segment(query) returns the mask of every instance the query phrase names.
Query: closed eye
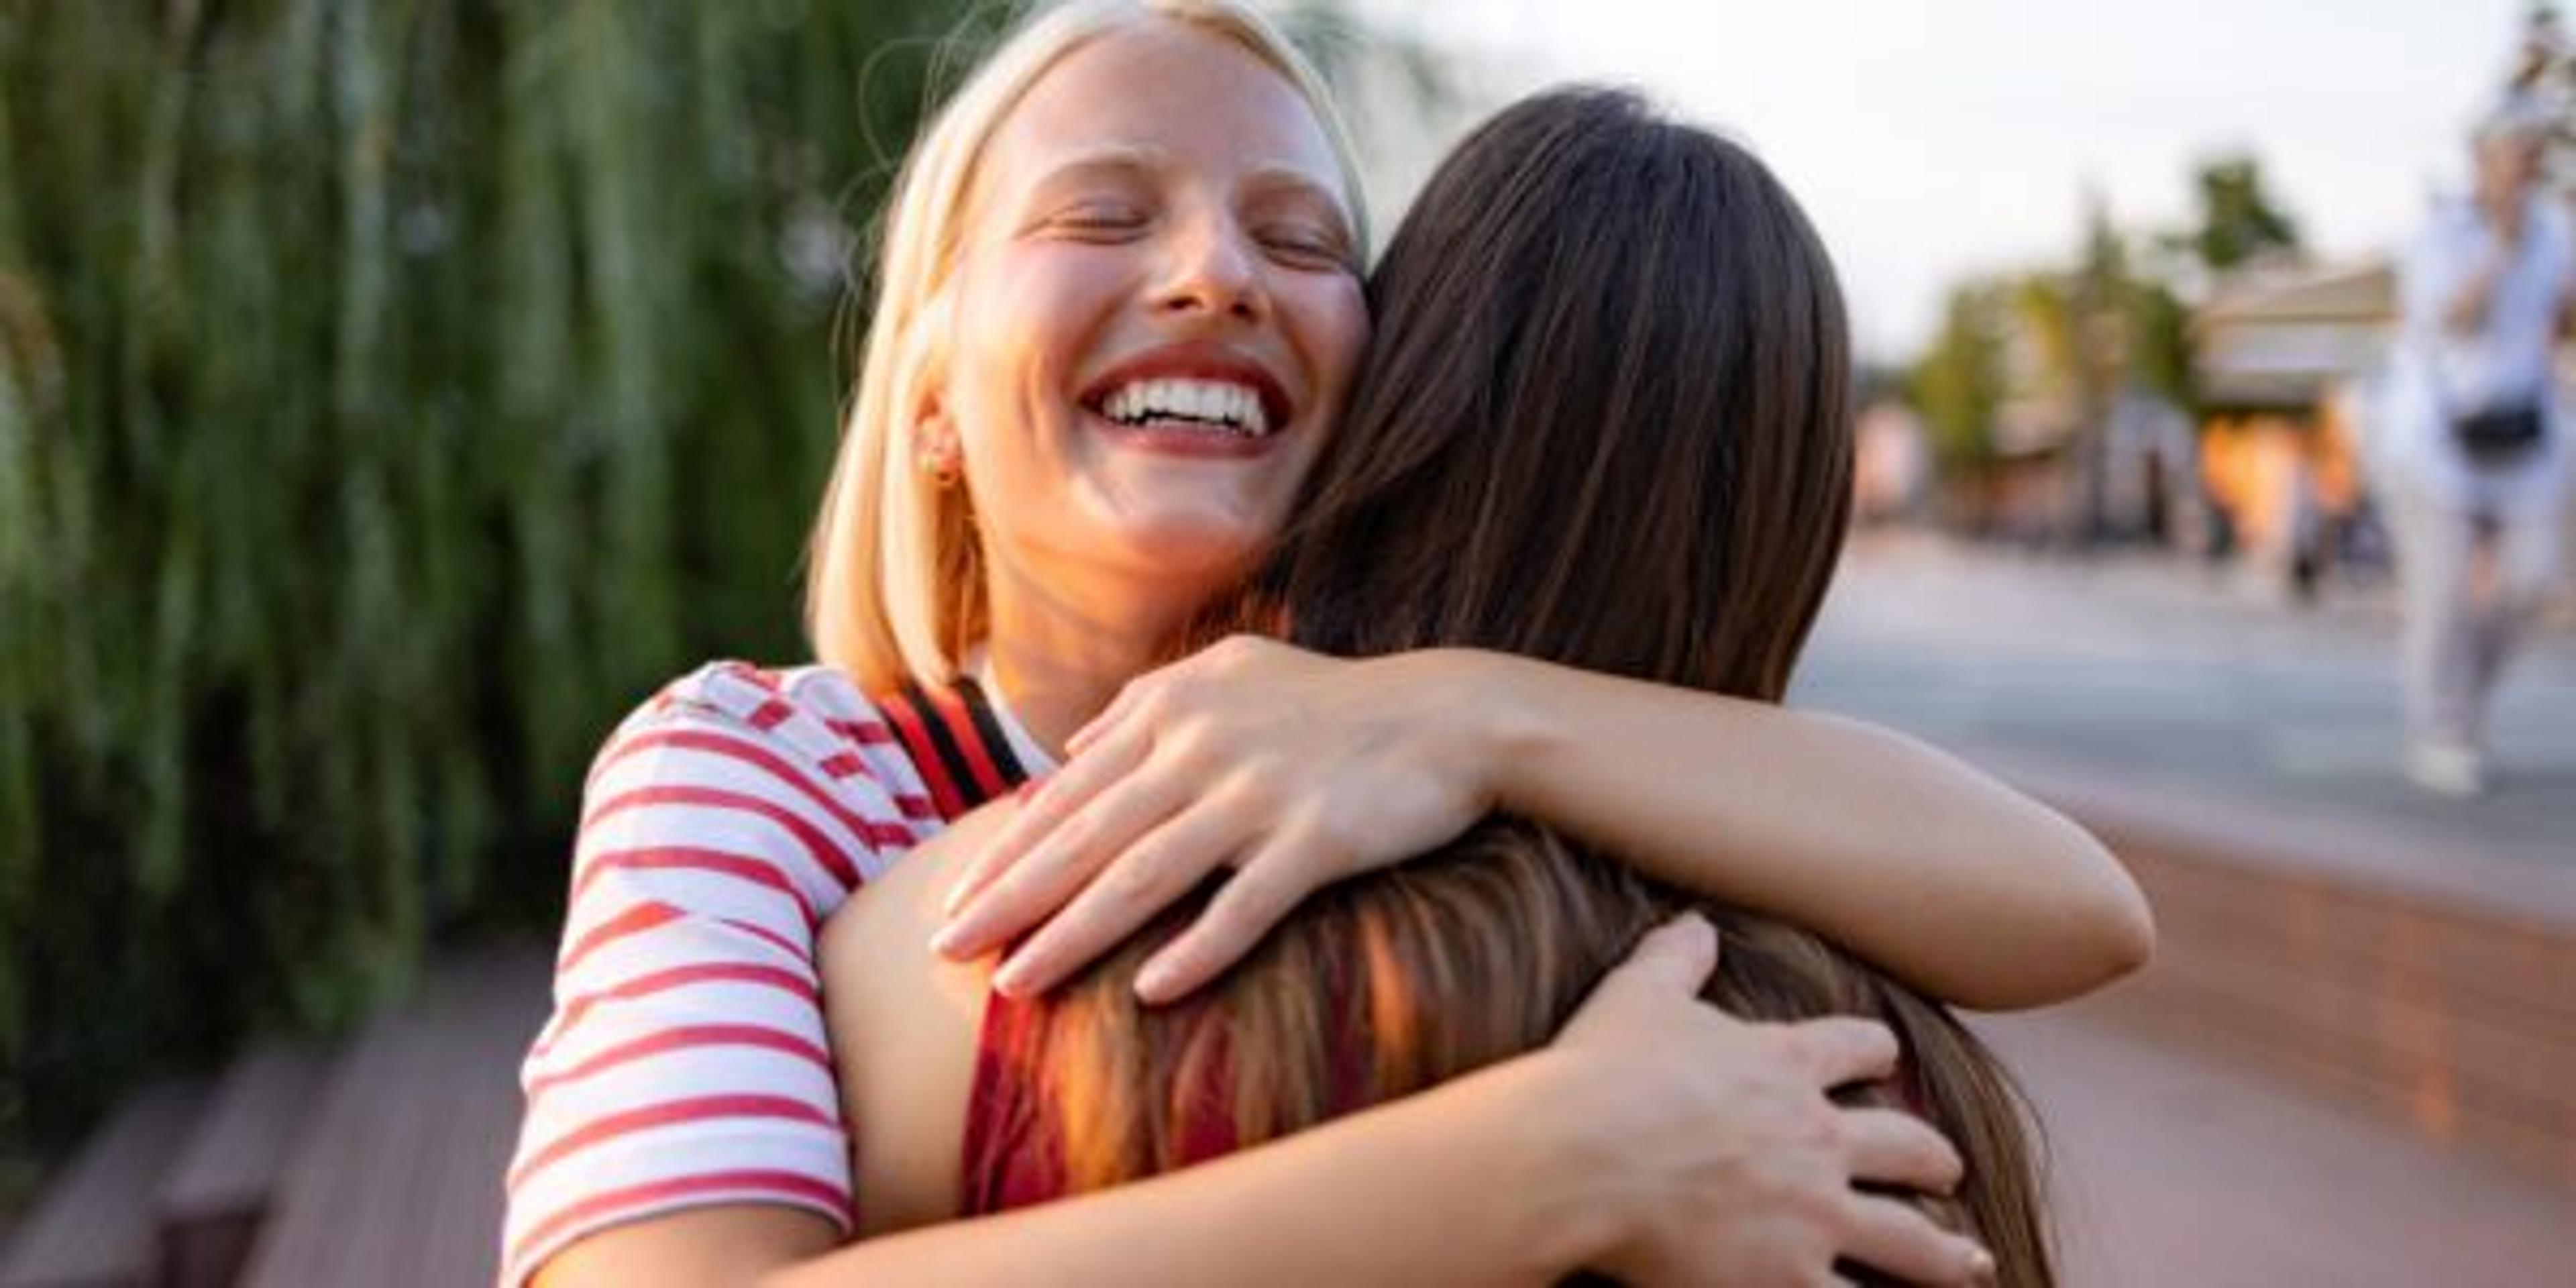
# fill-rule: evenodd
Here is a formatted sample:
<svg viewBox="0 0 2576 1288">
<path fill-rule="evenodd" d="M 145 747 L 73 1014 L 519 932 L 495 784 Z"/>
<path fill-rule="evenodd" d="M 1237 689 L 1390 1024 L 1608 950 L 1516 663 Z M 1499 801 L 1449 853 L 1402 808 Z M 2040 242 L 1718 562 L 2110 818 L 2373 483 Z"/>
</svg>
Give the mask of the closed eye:
<svg viewBox="0 0 2576 1288">
<path fill-rule="evenodd" d="M 1136 207 L 1112 204 L 1087 204 L 1058 212 L 1047 221 L 1049 227 L 1079 237 L 1108 239 L 1131 234 L 1142 229 L 1148 221 L 1146 214 Z"/>
<path fill-rule="evenodd" d="M 1327 230 L 1303 225 L 1275 225 L 1260 230 L 1257 237 L 1261 245 L 1274 256 L 1295 267 L 1325 269 L 1344 269 L 1351 266 L 1346 241 Z"/>
</svg>

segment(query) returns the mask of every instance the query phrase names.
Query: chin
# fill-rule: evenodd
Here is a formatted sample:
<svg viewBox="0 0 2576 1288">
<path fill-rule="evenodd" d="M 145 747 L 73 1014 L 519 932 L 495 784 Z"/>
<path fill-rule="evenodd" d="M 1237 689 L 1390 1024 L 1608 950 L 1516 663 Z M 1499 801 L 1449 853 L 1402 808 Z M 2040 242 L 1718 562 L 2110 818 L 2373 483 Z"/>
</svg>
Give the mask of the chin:
<svg viewBox="0 0 2576 1288">
<path fill-rule="evenodd" d="M 1276 529 L 1275 523 L 1255 521 L 1242 515 L 1183 512 L 1126 516 L 1118 525 L 1117 543 L 1132 552 L 1140 562 L 1172 573 L 1231 578 L 1242 575 L 1267 547 Z"/>
</svg>

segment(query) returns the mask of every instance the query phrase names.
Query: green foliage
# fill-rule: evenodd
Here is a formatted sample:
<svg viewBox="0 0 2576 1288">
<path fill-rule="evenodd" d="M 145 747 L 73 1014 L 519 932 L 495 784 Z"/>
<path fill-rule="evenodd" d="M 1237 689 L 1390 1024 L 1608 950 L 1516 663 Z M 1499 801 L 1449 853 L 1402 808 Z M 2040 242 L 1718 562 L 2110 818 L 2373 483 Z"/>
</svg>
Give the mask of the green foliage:
<svg viewBox="0 0 2576 1288">
<path fill-rule="evenodd" d="M 2004 348 L 2008 312 L 2014 305 L 2005 285 L 1993 282 L 1967 282 L 1953 288 L 1947 298 L 1941 328 L 1911 372 L 1911 399 L 1924 421 L 1935 458 L 1945 472 L 1977 468 L 1993 458 L 1993 420 L 2005 394 Z"/>
<path fill-rule="evenodd" d="M 2191 335 L 2191 310 L 2167 282 L 2152 276 L 2142 276 L 2125 283 L 2124 299 L 2129 375 L 2135 383 L 2189 412 L 2198 406 L 2195 347 Z"/>
<path fill-rule="evenodd" d="M 2198 212 L 2197 225 L 2183 235 L 2202 265 L 2215 274 L 2230 271 L 2267 252 L 2300 250 L 2302 242 L 2296 221 L 2276 204 L 2265 185 L 2259 160 L 2248 154 L 2216 158 L 2196 166 L 2193 177 Z"/>
<path fill-rule="evenodd" d="M 195 0 L 167 5 L 0 0 L 0 1147 L 61 1133 L 131 1070 L 211 1046 L 247 1025 L 346 1023 L 405 981 L 432 934 L 463 922 L 540 918 L 561 897 L 564 845 L 585 756 L 618 712 L 705 655 L 797 656 L 794 568 L 835 434 L 846 275 L 958 5 L 930 0 L 662 5 L 594 0 Z"/>
</svg>

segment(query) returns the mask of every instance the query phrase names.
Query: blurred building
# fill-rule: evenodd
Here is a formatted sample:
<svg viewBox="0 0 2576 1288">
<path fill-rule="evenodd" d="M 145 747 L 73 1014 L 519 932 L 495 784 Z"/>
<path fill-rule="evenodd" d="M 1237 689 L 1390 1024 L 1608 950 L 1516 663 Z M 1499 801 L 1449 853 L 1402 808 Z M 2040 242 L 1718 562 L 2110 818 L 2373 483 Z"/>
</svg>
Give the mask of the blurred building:
<svg viewBox="0 0 2576 1288">
<path fill-rule="evenodd" d="M 2242 552 L 2260 568 L 2279 572 L 2303 593 L 2337 565 L 2377 566 L 2386 558 L 2370 513 L 2364 466 L 2366 390 L 2394 340 L 2398 319 L 2393 269 L 2383 260 L 2355 264 L 2266 268 L 2222 283 L 2194 320 L 2199 391 L 2203 407 L 2201 483 L 2223 528 L 2220 550 Z"/>
<path fill-rule="evenodd" d="M 1990 433 L 1992 459 L 1983 483 L 1984 529 L 1995 535 L 2039 544 L 2078 530 L 2092 540 L 2165 544 L 2190 541 L 2203 524 L 2198 448 L 2186 410 L 2128 375 L 2120 355 L 2127 344 L 2116 319 L 2101 317 L 2086 325 L 2064 315 L 2062 300 L 2027 292 L 2003 317 L 2001 387 Z M 2083 495 L 2085 468 L 2080 454 L 2089 447 L 2099 452 L 2100 490 L 2098 509 Z"/>
<path fill-rule="evenodd" d="M 1872 400 L 1860 413 L 1855 427 L 1854 516 L 1862 524 L 1901 522 L 1919 517 L 1927 500 L 1932 475 L 1930 450 L 1921 417 L 1900 398 L 1883 397 Z"/>
</svg>

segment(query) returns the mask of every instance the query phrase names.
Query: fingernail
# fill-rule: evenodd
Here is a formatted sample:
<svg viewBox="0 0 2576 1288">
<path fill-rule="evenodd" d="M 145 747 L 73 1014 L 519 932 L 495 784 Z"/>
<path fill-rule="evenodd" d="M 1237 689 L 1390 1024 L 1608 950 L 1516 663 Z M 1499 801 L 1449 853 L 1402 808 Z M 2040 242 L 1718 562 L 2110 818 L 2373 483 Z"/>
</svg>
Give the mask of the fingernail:
<svg viewBox="0 0 2576 1288">
<path fill-rule="evenodd" d="M 931 951 L 940 956 L 954 958 L 960 956 L 964 939 L 962 923 L 951 921 L 936 931 L 929 941 Z"/>
<path fill-rule="evenodd" d="M 1026 992 L 1030 969 L 1023 960 L 1016 958 L 1003 963 L 994 976 L 992 982 L 993 991 L 1007 998 L 1020 999 Z"/>
<path fill-rule="evenodd" d="M 1135 978 L 1133 988 L 1140 1001 L 1150 1004 L 1162 1002 L 1169 991 L 1176 968 L 1161 959 L 1154 959 L 1143 965 Z"/>
<path fill-rule="evenodd" d="M 1968 1274 L 1973 1283 L 1983 1284 L 1992 1282 L 1996 1269 L 1995 1259 L 1989 1251 L 1982 1247 L 1976 1247 L 1971 1249 L 1968 1267 Z"/>
</svg>

